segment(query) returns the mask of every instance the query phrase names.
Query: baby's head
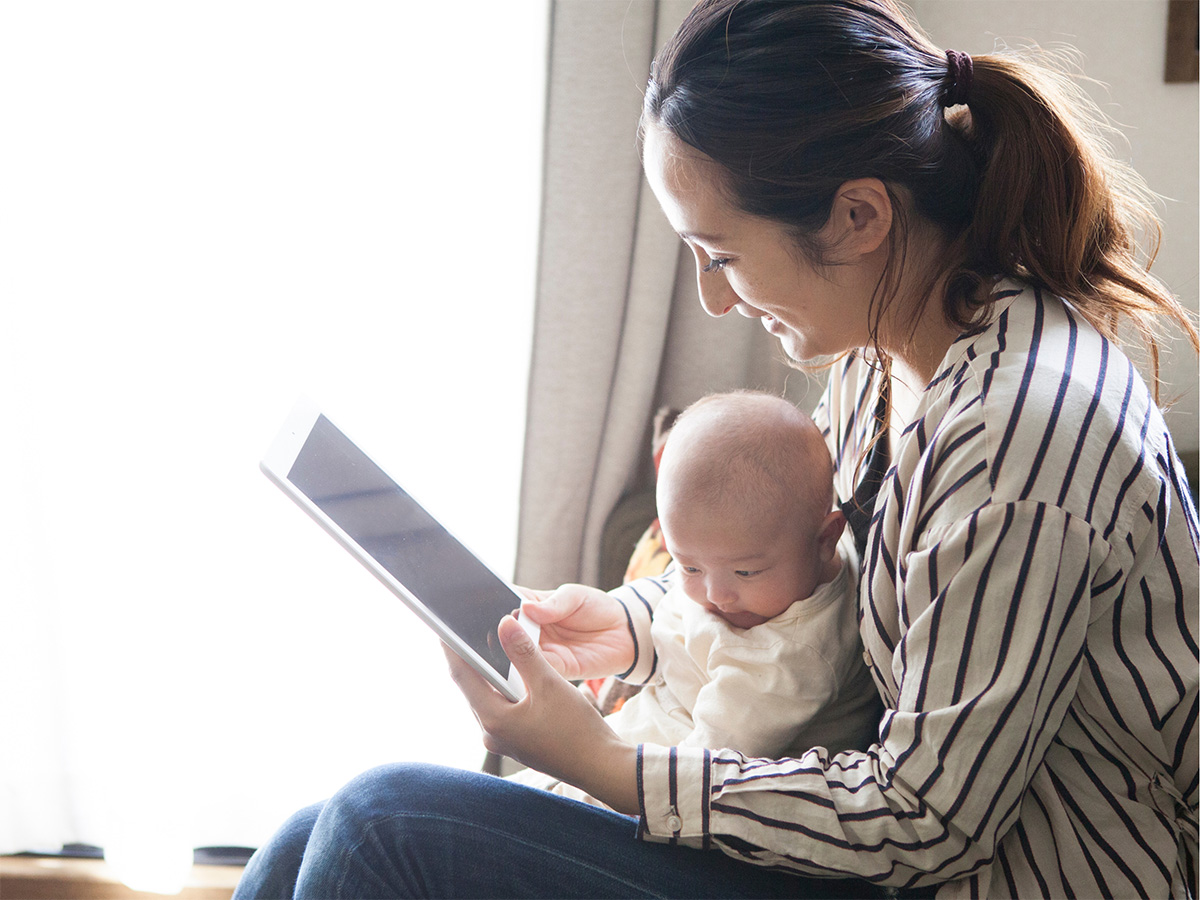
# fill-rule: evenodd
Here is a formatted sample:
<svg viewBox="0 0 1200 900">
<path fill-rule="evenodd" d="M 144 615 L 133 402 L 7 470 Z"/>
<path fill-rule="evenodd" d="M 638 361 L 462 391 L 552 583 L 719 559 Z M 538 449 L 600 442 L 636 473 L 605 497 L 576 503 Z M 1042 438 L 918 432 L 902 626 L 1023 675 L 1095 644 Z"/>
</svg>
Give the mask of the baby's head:
<svg viewBox="0 0 1200 900">
<path fill-rule="evenodd" d="M 834 509 L 831 460 L 821 433 L 809 417 L 783 398 L 756 392 L 735 392 L 707 396 L 689 407 L 672 426 L 663 451 L 658 474 L 657 503 L 664 542 L 679 568 L 681 588 L 690 599 L 742 629 L 774 618 L 836 575 L 840 566 L 836 548 L 846 520 Z"/>
</svg>

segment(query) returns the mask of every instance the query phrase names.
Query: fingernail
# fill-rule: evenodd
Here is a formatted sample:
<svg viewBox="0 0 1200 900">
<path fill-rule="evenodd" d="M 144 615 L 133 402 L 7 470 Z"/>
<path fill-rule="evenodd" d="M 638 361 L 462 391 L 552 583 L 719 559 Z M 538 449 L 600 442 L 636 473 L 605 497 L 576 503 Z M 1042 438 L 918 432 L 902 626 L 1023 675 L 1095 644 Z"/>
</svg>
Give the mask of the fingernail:
<svg viewBox="0 0 1200 900">
<path fill-rule="evenodd" d="M 531 640 L 524 628 L 518 625 L 516 631 L 514 632 L 515 636 L 510 636 L 510 641 L 519 646 L 527 646 L 531 645 Z"/>
</svg>

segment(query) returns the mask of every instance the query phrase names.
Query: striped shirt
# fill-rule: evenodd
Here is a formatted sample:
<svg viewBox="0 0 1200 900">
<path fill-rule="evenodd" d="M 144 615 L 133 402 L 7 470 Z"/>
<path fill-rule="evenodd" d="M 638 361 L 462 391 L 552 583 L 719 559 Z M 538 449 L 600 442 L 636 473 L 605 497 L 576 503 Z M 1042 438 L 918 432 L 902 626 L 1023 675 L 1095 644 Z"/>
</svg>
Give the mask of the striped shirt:
<svg viewBox="0 0 1200 900">
<path fill-rule="evenodd" d="M 1060 301 L 1008 281 L 1000 286 L 991 322 L 958 338 L 897 441 L 873 511 L 860 583 L 860 627 L 867 661 L 885 706 L 877 743 L 866 752 L 828 753 L 819 747 L 794 760 L 751 759 L 722 749 L 639 747 L 638 775 L 642 838 L 720 850 L 751 862 L 816 875 L 856 875 L 881 884 L 908 887 L 941 884 L 938 897 L 1186 897 L 1196 889 L 1198 525 L 1195 510 L 1163 417 L 1127 358 Z M 872 434 L 879 374 L 856 356 L 834 374 L 817 414 L 835 456 L 838 496 L 850 497 L 858 462 Z M 649 648 L 648 623 L 661 583 L 645 579 L 622 592 L 638 647 Z M 654 667 L 653 653 L 641 651 L 628 678 L 645 678 Z"/>
</svg>

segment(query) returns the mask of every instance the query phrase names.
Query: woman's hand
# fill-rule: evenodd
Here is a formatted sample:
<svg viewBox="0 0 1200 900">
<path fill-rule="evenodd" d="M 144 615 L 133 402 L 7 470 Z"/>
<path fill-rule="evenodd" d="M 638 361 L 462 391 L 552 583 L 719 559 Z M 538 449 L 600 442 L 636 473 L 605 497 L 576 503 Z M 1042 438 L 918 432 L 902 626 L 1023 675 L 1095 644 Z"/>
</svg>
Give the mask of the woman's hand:
<svg viewBox="0 0 1200 900">
<path fill-rule="evenodd" d="M 520 613 L 541 627 L 540 646 L 551 666 L 566 678 L 574 680 L 605 677 L 628 670 L 633 665 L 635 647 L 624 606 L 610 595 L 597 589 L 575 584 L 566 584 L 554 591 L 537 591 L 523 588 L 519 589 L 526 598 Z"/>
<path fill-rule="evenodd" d="M 579 690 L 558 674 L 522 627 L 509 615 L 499 623 L 500 644 L 524 681 L 527 695 L 513 704 L 449 648 L 445 649 L 454 681 L 466 697 L 482 729 L 485 747 L 578 787 L 620 812 L 636 816 L 639 808 L 636 779 L 636 747 L 621 740 Z"/>
</svg>

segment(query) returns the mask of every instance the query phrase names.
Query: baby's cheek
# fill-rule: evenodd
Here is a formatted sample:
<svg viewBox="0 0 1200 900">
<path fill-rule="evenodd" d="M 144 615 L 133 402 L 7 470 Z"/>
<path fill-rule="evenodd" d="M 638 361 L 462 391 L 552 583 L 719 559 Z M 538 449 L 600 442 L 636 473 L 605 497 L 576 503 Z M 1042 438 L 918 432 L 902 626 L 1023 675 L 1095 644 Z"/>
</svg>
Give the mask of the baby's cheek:
<svg viewBox="0 0 1200 900">
<path fill-rule="evenodd" d="M 765 590 L 757 586 L 752 592 L 743 591 L 742 598 L 744 608 L 760 615 L 767 619 L 773 618 L 783 612 L 791 603 L 791 598 L 776 590 L 769 589 Z"/>
<path fill-rule="evenodd" d="M 708 609 L 708 604 L 703 590 L 703 586 L 693 579 L 685 579 L 681 585 L 684 595 L 690 600 Z"/>
</svg>

